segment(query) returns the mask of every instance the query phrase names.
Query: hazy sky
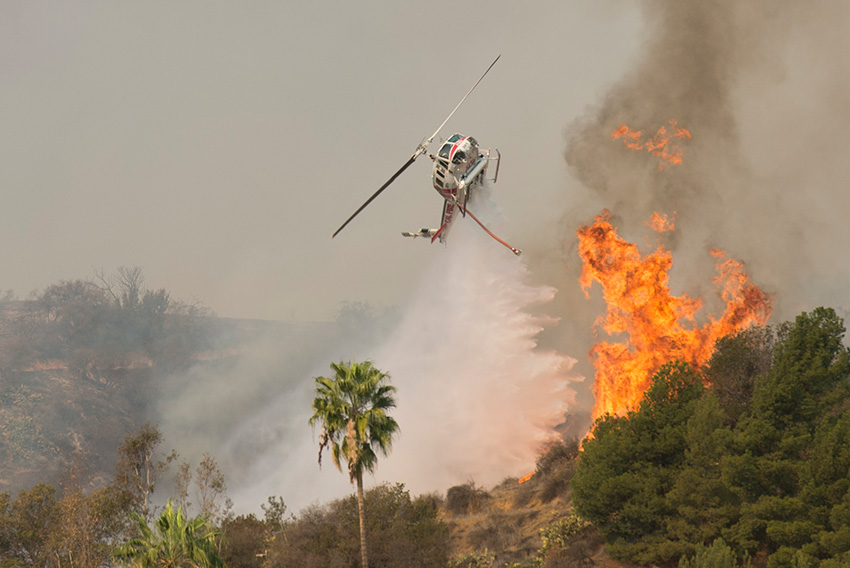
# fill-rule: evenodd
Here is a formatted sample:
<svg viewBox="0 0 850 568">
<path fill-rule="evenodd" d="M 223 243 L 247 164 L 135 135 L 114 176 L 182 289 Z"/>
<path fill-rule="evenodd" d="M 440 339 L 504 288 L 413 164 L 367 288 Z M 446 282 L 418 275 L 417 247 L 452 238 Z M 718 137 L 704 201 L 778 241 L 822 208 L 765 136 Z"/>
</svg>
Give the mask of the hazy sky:
<svg viewBox="0 0 850 568">
<path fill-rule="evenodd" d="M 537 2 L 446 2 L 55 2 L 2 0 L 0 4 L 0 160 L 2 267 L 1 290 L 13 289 L 20 297 L 62 279 L 91 278 L 94 270 L 141 265 L 149 287 L 164 287 L 181 299 L 199 299 L 222 316 L 276 319 L 321 320 L 331 318 L 344 301 L 366 301 L 378 306 L 400 303 L 442 246 L 401 238 L 400 231 L 438 225 L 442 201 L 430 185 L 430 161 L 424 156 L 389 190 L 333 241 L 329 235 L 408 158 L 421 140 L 432 133 L 494 57 L 503 57 L 441 133 L 445 138 L 456 130 L 476 136 L 483 146 L 500 149 L 503 159 L 494 195 L 511 224 L 504 237 L 533 257 L 532 239 L 559 216 L 570 197 L 563 157 L 564 128 L 624 72 L 638 43 L 638 7 L 626 2 Z"/>
</svg>

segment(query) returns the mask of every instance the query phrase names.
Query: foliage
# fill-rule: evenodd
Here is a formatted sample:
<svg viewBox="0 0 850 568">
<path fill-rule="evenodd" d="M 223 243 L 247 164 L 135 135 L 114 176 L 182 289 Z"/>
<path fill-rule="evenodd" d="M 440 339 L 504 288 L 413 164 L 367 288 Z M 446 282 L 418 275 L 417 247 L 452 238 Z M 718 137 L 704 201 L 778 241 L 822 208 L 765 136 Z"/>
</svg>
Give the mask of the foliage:
<svg viewBox="0 0 850 568">
<path fill-rule="evenodd" d="M 444 568 L 448 559 L 448 528 L 439 518 L 432 499 L 424 498 L 412 499 L 402 484 L 383 484 L 365 492 L 365 523 L 369 537 L 369 559 L 374 565 L 389 568 L 403 567 Z M 333 501 L 323 506 L 313 505 L 285 523 L 282 531 L 269 542 L 268 558 L 271 565 L 277 568 L 313 568 L 359 566 L 359 539 L 358 506 L 356 496 Z"/>
<path fill-rule="evenodd" d="M 673 513 L 665 497 L 674 485 L 675 476 L 685 461 L 685 424 L 694 411 L 703 389 L 700 375 L 684 362 L 664 365 L 656 374 L 638 409 L 624 417 L 604 416 L 596 422 L 592 437 L 586 440 L 577 471 L 572 483 L 575 506 L 579 515 L 597 525 L 609 544 L 609 551 L 616 558 L 644 563 L 668 560 L 677 554 L 665 535 L 667 520 Z"/>
<path fill-rule="evenodd" d="M 571 463 L 579 455 L 579 441 L 576 437 L 568 441 L 560 440 L 547 444 L 539 454 L 536 463 L 536 473 L 540 475 L 545 475 L 561 466 Z"/>
<path fill-rule="evenodd" d="M 174 300 L 165 289 L 150 290 L 145 287 L 141 267 L 122 267 L 110 276 L 101 271 L 93 279 L 63 280 L 33 294 L 33 300 L 20 303 L 25 307 L 21 316 L 7 322 L 12 329 L 11 339 L 4 339 L 0 356 L 0 366 L 8 368 L 25 368 L 40 360 L 59 359 L 73 362 L 78 372 L 85 376 L 95 368 L 113 368 L 140 357 L 167 368 L 182 368 L 190 363 L 192 354 L 211 346 L 212 336 L 206 316 L 212 314 L 207 308 Z"/>
<path fill-rule="evenodd" d="M 395 407 L 394 386 L 388 384 L 389 375 L 379 370 L 370 361 L 360 363 L 331 363 L 334 378 L 315 377 L 316 393 L 312 406 L 314 412 L 309 421 L 309 425 L 322 424 L 319 447 L 319 465 L 321 465 L 323 450 L 330 449 L 334 464 L 341 471 L 341 462 L 346 462 L 350 481 L 357 484 L 357 493 L 360 525 L 361 559 L 362 568 L 368 567 L 362 473 L 373 471 L 377 464 L 377 451 L 387 456 L 392 446 L 392 440 L 398 429 L 398 423 L 386 412 Z"/>
<path fill-rule="evenodd" d="M 5 443 L 12 458 L 29 458 L 46 453 L 52 453 L 56 450 L 43 434 L 40 425 L 28 415 L 10 419 L 0 426 L 0 435 Z"/>
<path fill-rule="evenodd" d="M 196 470 L 196 482 L 200 511 L 201 515 L 212 518 L 221 519 L 226 515 L 229 509 L 229 501 L 226 495 L 227 488 L 225 478 L 216 461 L 209 453 L 205 452 Z"/>
<path fill-rule="evenodd" d="M 237 566 L 241 568 L 262 568 L 264 559 L 271 537 L 268 523 L 256 518 L 253 514 L 238 516 L 225 522 L 222 527 L 222 531 L 226 540 L 226 546 L 222 553 L 222 559 L 227 566 Z"/>
<path fill-rule="evenodd" d="M 537 492 L 538 496 L 543 503 L 548 503 L 560 495 L 564 495 L 569 488 L 571 480 L 575 473 L 579 448 L 579 442 L 576 437 L 568 441 L 559 440 L 546 446 L 538 456 L 535 474 L 540 486 Z"/>
<path fill-rule="evenodd" d="M 567 547 L 570 539 L 591 525 L 590 523 L 574 514 L 570 514 L 569 516 L 553 523 L 541 529 L 540 534 L 542 544 L 538 555 L 542 561 L 553 549 L 563 549 Z"/>
<path fill-rule="evenodd" d="M 7 493 L 0 494 L 0 565 L 5 567 L 54 565 L 60 568 L 95 568 L 105 564 L 109 555 L 108 540 L 120 532 L 120 508 L 114 494 L 109 487 L 94 492 L 88 495 L 77 489 L 66 488 L 65 494 L 60 497 L 54 487 L 44 484 L 38 484 L 31 489 L 20 491 L 13 501 Z"/>
<path fill-rule="evenodd" d="M 711 546 L 707 547 L 703 545 L 698 546 L 695 554 L 692 558 L 682 557 L 679 563 L 679 568 L 734 568 L 741 566 L 748 568 L 751 566 L 751 562 L 747 557 L 740 565 L 733 550 L 721 539 L 717 539 Z"/>
<path fill-rule="evenodd" d="M 148 522 L 154 513 L 151 497 L 159 480 L 170 464 L 178 456 L 174 450 L 165 456 L 159 449 L 163 437 L 157 425 L 153 426 L 148 422 L 136 433 L 127 435 L 118 450 L 118 458 L 116 466 L 115 483 L 116 487 L 125 493 L 132 509 L 140 512 L 142 517 Z"/>
<path fill-rule="evenodd" d="M 198 501 L 199 514 L 208 518 L 220 525 L 231 516 L 232 503 L 227 494 L 227 486 L 224 474 L 220 469 L 216 460 L 210 453 L 204 451 L 200 462 L 193 474 L 190 463 L 185 459 L 180 463 L 174 477 L 174 498 L 176 505 L 188 514 L 192 504 L 189 500 L 189 490 L 193 480 L 195 488 L 194 494 Z M 170 455 L 165 457 L 165 460 L 158 463 L 159 468 L 167 468 L 170 462 L 178 456 L 173 450 Z"/>
<path fill-rule="evenodd" d="M 727 566 L 748 555 L 769 567 L 792 566 L 838 566 L 850 556 L 850 350 L 843 346 L 844 324 L 832 309 L 818 308 L 774 329 L 754 329 L 720 340 L 705 373 L 709 388 L 703 388 L 698 374 L 682 365 L 665 366 L 655 377 L 638 410 L 621 417 L 605 416 L 598 420 L 584 446 L 572 485 L 577 512 L 597 525 L 613 557 L 642 564 L 669 564 L 679 561 L 688 566 Z"/>
<path fill-rule="evenodd" d="M 128 511 L 139 501 L 139 480 L 152 481 L 144 469 L 145 460 L 136 461 L 142 466 L 137 479 L 127 455 L 146 456 L 162 441 L 158 430 L 148 425 L 140 434 L 128 436 L 133 441 L 124 450 L 131 448 L 141 451 L 124 455 L 127 479 L 92 491 L 84 491 L 84 464 L 75 462 L 67 466 L 60 489 L 43 483 L 20 491 L 13 500 L 8 493 L 0 493 L 0 568 L 14 568 L 52 566 L 59 568 L 94 568 L 110 565 L 115 542 L 125 541 L 120 556 L 126 564 L 145 566 L 147 561 L 140 554 L 140 539 L 155 543 L 162 556 L 154 563 L 158 566 L 169 566 L 179 552 L 186 560 L 193 554 L 208 566 L 224 566 L 211 553 L 219 554 L 224 543 L 206 515 L 187 520 L 182 510 L 169 504 L 150 529 L 142 514 Z M 281 526 L 263 523 L 266 536 L 270 538 Z M 274 502 L 281 515 L 285 508 L 283 502 L 279 500 Z"/>
<path fill-rule="evenodd" d="M 282 530 L 286 522 L 285 515 L 287 508 L 282 497 L 276 496 L 269 496 L 266 504 L 261 504 L 261 509 L 263 510 L 265 523 L 275 531 Z"/>
<path fill-rule="evenodd" d="M 593 544 L 588 547 L 581 536 L 587 532 L 595 532 L 591 523 L 582 519 L 572 512 L 567 517 L 551 523 L 540 530 L 541 546 L 535 556 L 520 563 L 509 563 L 507 568 L 545 568 L 572 567 L 592 564 L 590 557 L 591 550 L 597 547 Z"/>
<path fill-rule="evenodd" d="M 772 327 L 751 327 L 721 338 L 716 342 L 715 350 L 706 367 L 706 375 L 710 389 L 715 392 L 722 407 L 725 411 L 728 423 L 733 426 L 750 404 L 756 379 L 764 374 L 770 369 L 777 335 Z"/>
<path fill-rule="evenodd" d="M 464 484 L 450 487 L 447 491 L 446 496 L 446 510 L 451 513 L 457 515 L 464 515 L 475 514 L 481 510 L 490 497 L 486 490 L 480 487 L 476 486 L 475 482 L 471 480 Z"/>
<path fill-rule="evenodd" d="M 137 568 L 177 568 L 188 564 L 200 568 L 223 568 L 224 564 L 218 551 L 220 533 L 202 516 L 186 519 L 181 508 L 174 509 L 170 500 L 165 509 L 157 519 L 152 529 L 142 516 L 133 512 L 131 516 L 136 525 L 137 536 L 117 546 L 112 554 L 119 563 Z"/>
<path fill-rule="evenodd" d="M 475 551 L 464 554 L 457 558 L 452 559 L 447 563 L 448 568 L 490 568 L 494 565 L 495 557 L 494 553 L 485 548 L 480 551 Z"/>
<path fill-rule="evenodd" d="M 350 481 L 354 483 L 364 472 L 372 472 L 377 463 L 376 450 L 387 456 L 392 444 L 392 439 L 398 430 L 398 423 L 386 413 L 395 406 L 394 393 L 396 388 L 388 383 L 389 375 L 382 372 L 367 361 L 362 363 L 332 363 L 331 368 L 334 372 L 334 378 L 315 377 L 316 393 L 312 406 L 314 412 L 309 421 L 310 425 L 321 424 L 319 459 L 320 466 L 323 450 L 330 449 L 334 464 L 341 472 L 341 461 L 347 462 Z"/>
</svg>

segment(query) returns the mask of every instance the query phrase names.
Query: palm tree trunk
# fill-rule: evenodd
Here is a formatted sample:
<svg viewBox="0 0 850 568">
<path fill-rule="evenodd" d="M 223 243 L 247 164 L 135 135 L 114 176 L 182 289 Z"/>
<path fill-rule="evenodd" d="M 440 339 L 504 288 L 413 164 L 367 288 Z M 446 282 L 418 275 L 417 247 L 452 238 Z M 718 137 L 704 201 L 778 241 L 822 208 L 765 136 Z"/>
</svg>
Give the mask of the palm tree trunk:
<svg viewBox="0 0 850 568">
<path fill-rule="evenodd" d="M 361 558 L 361 568 L 368 568 L 366 541 L 365 520 L 364 495 L 362 477 L 362 473 L 357 473 L 357 486 L 358 506 L 360 530 Z"/>
</svg>

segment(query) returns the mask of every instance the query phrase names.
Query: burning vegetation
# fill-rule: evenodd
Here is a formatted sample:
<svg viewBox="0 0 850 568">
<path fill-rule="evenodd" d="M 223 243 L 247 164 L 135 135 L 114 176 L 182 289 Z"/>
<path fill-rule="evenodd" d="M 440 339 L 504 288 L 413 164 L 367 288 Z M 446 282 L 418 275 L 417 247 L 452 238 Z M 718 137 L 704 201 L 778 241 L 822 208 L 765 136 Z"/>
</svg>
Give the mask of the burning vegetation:
<svg viewBox="0 0 850 568">
<path fill-rule="evenodd" d="M 610 335 L 624 334 L 622 341 L 601 341 L 589 352 L 596 370 L 594 419 L 607 413 L 620 415 L 635 407 L 648 387 L 651 377 L 664 363 L 677 359 L 698 367 L 708 361 L 718 338 L 750 326 L 766 324 L 771 312 L 771 298 L 748 280 L 742 263 L 728 258 L 719 250 L 710 251 L 717 260 L 718 276 L 713 280 L 727 306 L 719 317 L 708 315 L 708 322 L 702 325 L 696 324 L 696 316 L 702 305 L 701 298 L 671 295 L 668 274 L 673 262 L 671 253 L 662 247 L 643 256 L 636 245 L 619 236 L 608 211 L 603 211 L 592 224 L 578 229 L 579 251 L 583 264 L 580 283 L 587 296 L 594 281 L 601 285 L 607 306 L 606 314 L 597 319 L 596 325 Z M 673 227 L 664 216 L 656 212 L 651 225 L 658 231 Z"/>
</svg>

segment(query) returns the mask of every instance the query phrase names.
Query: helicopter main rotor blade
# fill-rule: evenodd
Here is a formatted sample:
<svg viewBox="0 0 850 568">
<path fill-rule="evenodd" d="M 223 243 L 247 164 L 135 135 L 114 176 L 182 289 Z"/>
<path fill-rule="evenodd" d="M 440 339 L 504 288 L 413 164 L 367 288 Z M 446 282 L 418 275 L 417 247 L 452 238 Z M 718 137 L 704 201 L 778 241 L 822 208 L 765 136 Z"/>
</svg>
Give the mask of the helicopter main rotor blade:
<svg viewBox="0 0 850 568">
<path fill-rule="evenodd" d="M 394 174 L 364 203 L 333 233 L 332 238 L 333 238 L 346 227 L 347 224 L 352 220 L 393 182 L 402 173 L 415 161 L 419 154 L 420 153 L 414 153 L 404 165 Z"/>
<path fill-rule="evenodd" d="M 421 149 L 420 154 L 428 146 L 439 133 L 441 130 L 477 86 L 483 79 L 490 70 L 494 66 L 501 56 L 501 53 L 492 63 L 466 94 L 438 128 L 431 137 L 421 144 L 418 151 Z"/>
</svg>

